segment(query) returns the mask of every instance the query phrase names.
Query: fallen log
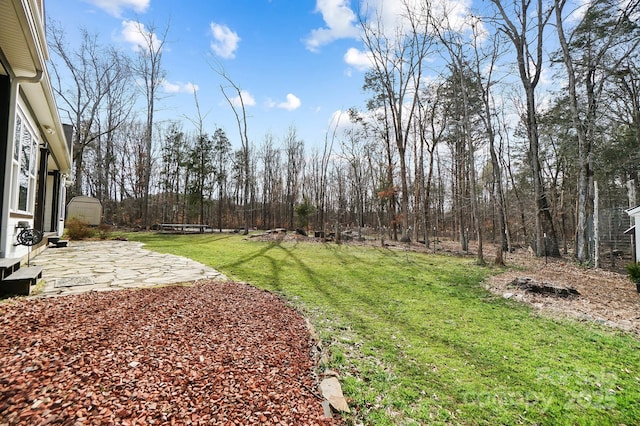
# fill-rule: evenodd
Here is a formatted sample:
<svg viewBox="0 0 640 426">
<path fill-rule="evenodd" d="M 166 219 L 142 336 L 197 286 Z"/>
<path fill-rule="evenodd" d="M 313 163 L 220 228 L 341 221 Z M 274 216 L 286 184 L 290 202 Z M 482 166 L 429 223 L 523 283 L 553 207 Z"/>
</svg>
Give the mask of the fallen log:
<svg viewBox="0 0 640 426">
<path fill-rule="evenodd" d="M 561 287 L 542 282 L 538 282 L 532 278 L 528 277 L 520 277 L 513 280 L 508 287 L 512 288 L 516 288 L 534 293 L 550 295 L 560 297 L 573 297 L 581 295 L 576 289 L 569 287 Z"/>
</svg>

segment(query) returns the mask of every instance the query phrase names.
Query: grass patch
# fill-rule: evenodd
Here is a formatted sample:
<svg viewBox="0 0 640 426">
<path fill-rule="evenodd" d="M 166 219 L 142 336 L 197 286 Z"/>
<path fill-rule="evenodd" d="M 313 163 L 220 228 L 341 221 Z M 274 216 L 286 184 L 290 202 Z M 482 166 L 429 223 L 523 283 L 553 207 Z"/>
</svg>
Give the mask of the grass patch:
<svg viewBox="0 0 640 426">
<path fill-rule="evenodd" d="M 38 295 L 43 294 L 46 286 L 46 280 L 43 279 L 39 279 L 36 284 L 35 286 L 31 287 L 31 295 Z"/>
<path fill-rule="evenodd" d="M 140 233 L 127 236 L 146 243 L 149 249 L 182 255 L 216 268 L 228 276 L 281 294 L 309 316 L 321 338 L 330 349 L 329 366 L 340 372 L 345 393 L 355 411 L 347 421 L 375 425 L 450 424 L 519 424 L 579 425 L 639 424 L 640 418 L 640 342 L 627 334 L 573 321 L 541 317 L 525 306 L 491 295 L 482 288 L 481 282 L 493 270 L 476 266 L 474 260 L 345 245 L 305 243 L 267 243 L 251 241 L 236 235 L 165 235 Z"/>
</svg>

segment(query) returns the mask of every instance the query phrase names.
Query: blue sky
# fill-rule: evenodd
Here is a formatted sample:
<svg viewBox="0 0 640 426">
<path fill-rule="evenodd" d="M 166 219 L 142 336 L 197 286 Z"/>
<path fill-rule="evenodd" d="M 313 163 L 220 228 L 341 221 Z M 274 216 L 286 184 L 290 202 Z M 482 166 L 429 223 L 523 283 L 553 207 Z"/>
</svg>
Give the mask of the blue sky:
<svg viewBox="0 0 640 426">
<path fill-rule="evenodd" d="M 195 129 L 189 119 L 197 116 L 192 90 L 196 89 L 201 111 L 205 116 L 205 132 L 212 133 L 218 126 L 223 128 L 235 146 L 240 146 L 235 117 L 219 87 L 226 84 L 213 68 L 222 68 L 243 91 L 247 107 L 249 138 L 258 147 L 268 133 L 280 141 L 292 126 L 307 146 L 321 146 L 327 133 L 332 131 L 335 117 L 347 118 L 339 113 L 353 106 L 363 110 L 368 96 L 362 89 L 364 73 L 369 63 L 359 37 L 358 8 L 366 6 L 388 28 L 398 27 L 399 18 L 405 11 L 405 4 L 424 4 L 423 0 L 69 0 L 50 0 L 46 2 L 47 17 L 58 22 L 65 28 L 70 46 L 78 46 L 78 29 L 83 27 L 98 35 L 103 44 L 112 44 L 135 55 L 137 26 L 154 27 L 159 31 L 169 28 L 162 59 L 166 77 L 156 114 L 157 120 L 178 120 L 183 122 L 186 131 Z M 432 3 L 437 12 L 446 6 L 451 23 L 462 30 L 469 24 L 468 17 L 474 14 L 471 0 L 443 0 Z M 498 70 L 511 80 L 517 80 L 513 57 L 511 62 L 507 59 Z M 443 67 L 436 53 L 425 78 L 435 78 Z M 545 67 L 540 92 L 550 83 L 550 70 Z M 556 48 L 552 33 L 545 42 Z M 477 7 L 487 7 L 487 2 L 477 3 Z M 576 0 L 575 4 L 583 4 L 586 0 Z"/>
<path fill-rule="evenodd" d="M 235 119 L 220 90 L 223 79 L 211 68 L 221 66 L 246 93 L 250 139 L 259 146 L 267 132 L 280 139 L 292 125 L 308 146 L 321 145 L 335 112 L 354 106 L 362 108 L 367 95 L 362 92 L 363 74 L 356 16 L 356 5 L 346 0 L 186 0 L 182 1 L 158 0 L 51 0 L 46 2 L 47 17 L 58 22 L 64 27 L 70 47 L 77 46 L 78 28 L 85 27 L 92 33 L 97 33 L 103 44 L 113 44 L 134 54 L 135 38 L 131 30 L 137 25 L 154 25 L 159 30 L 169 27 L 163 58 L 166 80 L 156 116 L 161 120 L 176 119 L 185 122 L 185 131 L 192 125 L 183 116 L 195 117 L 194 87 L 202 110 L 206 115 L 205 131 L 212 133 L 216 127 L 222 127 L 236 146 L 239 142 Z"/>
</svg>

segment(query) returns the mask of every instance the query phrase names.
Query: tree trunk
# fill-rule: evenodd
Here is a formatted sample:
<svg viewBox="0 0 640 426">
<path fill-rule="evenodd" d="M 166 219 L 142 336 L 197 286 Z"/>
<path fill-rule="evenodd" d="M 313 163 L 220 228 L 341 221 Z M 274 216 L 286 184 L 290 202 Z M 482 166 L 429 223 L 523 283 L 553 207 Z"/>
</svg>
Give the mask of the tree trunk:
<svg viewBox="0 0 640 426">
<path fill-rule="evenodd" d="M 587 223 L 590 186 L 590 166 L 589 162 L 590 152 L 590 145 L 587 140 L 587 136 L 584 130 L 584 126 L 580 116 L 576 83 L 576 77 L 568 44 L 564 34 L 562 14 L 564 3 L 557 0 L 555 0 L 555 4 L 557 32 L 563 54 L 563 58 L 567 74 L 568 82 L 569 102 L 573 126 L 578 138 L 578 160 L 579 166 L 577 190 L 576 233 L 576 245 L 574 257 L 581 262 L 586 262 L 589 256 L 588 245 Z"/>
<path fill-rule="evenodd" d="M 402 228 L 401 233 L 402 233 L 401 242 L 410 242 L 409 229 L 409 190 L 407 181 L 408 181 L 405 150 L 399 147 L 400 166 L 401 182 L 401 190 L 402 192 L 401 201 Z"/>
<path fill-rule="evenodd" d="M 537 213 L 535 217 L 536 223 L 535 229 L 536 233 L 536 256 L 547 256 L 560 257 L 560 252 L 552 218 L 550 206 L 546 191 L 543 183 L 539 152 L 539 141 L 535 102 L 534 95 L 532 86 L 527 88 L 527 101 L 528 105 L 527 118 L 528 131 L 530 144 L 529 149 L 529 157 L 532 168 L 534 191 L 534 196 L 536 201 Z"/>
<path fill-rule="evenodd" d="M 513 44 L 516 55 L 519 74 L 526 97 L 526 124 L 529 143 L 529 158 L 532 169 L 532 176 L 536 209 L 535 221 L 536 251 L 536 256 L 548 255 L 560 257 L 560 254 L 547 195 L 543 182 L 539 154 L 539 141 L 535 93 L 535 89 L 540 79 L 542 71 L 544 30 L 553 12 L 553 8 L 544 10 L 542 0 L 537 0 L 533 2 L 525 2 L 516 5 L 515 15 L 517 27 L 511 19 L 512 14 L 507 12 L 503 7 L 501 0 L 490 0 L 496 6 L 504 23 L 501 27 Z M 530 42 L 527 37 L 530 32 L 535 35 L 534 42 Z M 534 25 L 529 28 L 529 18 L 535 19 Z M 535 11 L 528 10 L 531 5 L 535 5 Z"/>
</svg>

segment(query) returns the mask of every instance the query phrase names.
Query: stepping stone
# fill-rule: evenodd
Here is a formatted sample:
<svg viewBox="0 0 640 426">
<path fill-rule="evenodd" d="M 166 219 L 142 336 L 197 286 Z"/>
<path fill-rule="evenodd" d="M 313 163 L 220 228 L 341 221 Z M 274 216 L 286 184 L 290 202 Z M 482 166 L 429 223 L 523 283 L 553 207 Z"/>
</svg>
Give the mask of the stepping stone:
<svg viewBox="0 0 640 426">
<path fill-rule="evenodd" d="M 338 380 L 334 376 L 329 378 L 325 379 L 320 383 L 320 391 L 324 398 L 326 398 L 334 409 L 344 412 L 350 412 L 348 405 L 342 391 L 341 386 Z"/>
</svg>

